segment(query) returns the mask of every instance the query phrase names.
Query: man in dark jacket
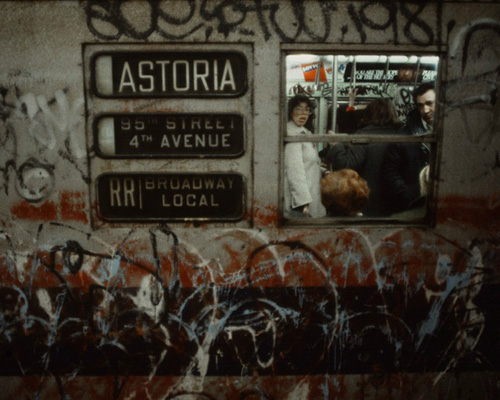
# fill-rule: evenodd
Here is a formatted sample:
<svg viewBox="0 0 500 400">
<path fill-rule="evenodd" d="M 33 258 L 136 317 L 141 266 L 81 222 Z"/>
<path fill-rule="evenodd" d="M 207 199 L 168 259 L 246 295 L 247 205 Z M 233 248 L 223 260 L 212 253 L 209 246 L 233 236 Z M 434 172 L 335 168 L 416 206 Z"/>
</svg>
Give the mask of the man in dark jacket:
<svg viewBox="0 0 500 400">
<path fill-rule="evenodd" d="M 343 143 L 337 143 L 329 148 L 326 158 L 333 170 L 350 169 L 354 170 L 367 182 L 370 192 L 368 200 L 362 211 L 363 215 L 371 217 L 377 217 L 383 215 L 381 208 L 385 203 L 381 183 L 381 167 L 388 144 L 383 142 L 359 145 L 355 145 Z M 379 136 L 382 135 L 397 135 L 403 124 L 398 118 L 396 109 L 392 101 L 387 98 L 381 98 L 373 101 L 363 110 L 363 117 L 360 122 L 361 128 L 354 134 L 361 135 Z"/>
<path fill-rule="evenodd" d="M 424 199 L 420 181 L 420 175 L 429 162 L 429 146 L 424 143 L 394 143 L 389 146 L 382 167 L 382 173 L 386 198 L 386 212 L 391 213 L 401 212 L 422 204 Z M 417 108 L 408 114 L 405 131 L 411 135 L 421 135 L 432 130 L 432 127 L 435 107 L 436 95 L 433 83 L 424 83 L 413 92 L 413 98 Z"/>
</svg>

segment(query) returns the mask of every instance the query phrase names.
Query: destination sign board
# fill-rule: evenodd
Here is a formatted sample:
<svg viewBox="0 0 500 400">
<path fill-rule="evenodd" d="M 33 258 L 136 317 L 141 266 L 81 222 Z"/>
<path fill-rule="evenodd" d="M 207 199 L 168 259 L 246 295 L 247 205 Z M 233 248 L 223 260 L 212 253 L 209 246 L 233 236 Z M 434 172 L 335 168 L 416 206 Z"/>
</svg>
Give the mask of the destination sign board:
<svg viewBox="0 0 500 400">
<path fill-rule="evenodd" d="M 198 220 L 238 220 L 243 217 L 245 197 L 245 183 L 242 175 L 235 173 L 165 173 L 161 174 L 149 173 L 106 173 L 99 176 L 97 180 L 97 193 L 99 212 L 102 219 L 111 221 L 138 222 L 171 220 L 175 221 Z"/>
<path fill-rule="evenodd" d="M 245 146 L 244 123 L 243 116 L 236 114 L 106 114 L 98 117 L 95 126 L 95 139 L 97 154 L 102 157 L 149 157 L 153 158 L 174 157 L 238 157 L 244 152 Z"/>
<path fill-rule="evenodd" d="M 213 51 L 209 52 L 189 51 L 130 51 L 128 52 L 113 52 L 97 53 L 94 57 L 91 64 L 92 78 L 92 85 L 96 95 L 104 97 L 124 97 L 128 98 L 167 97 L 234 97 L 243 95 L 247 88 L 247 59 L 242 53 L 235 51 Z"/>
</svg>

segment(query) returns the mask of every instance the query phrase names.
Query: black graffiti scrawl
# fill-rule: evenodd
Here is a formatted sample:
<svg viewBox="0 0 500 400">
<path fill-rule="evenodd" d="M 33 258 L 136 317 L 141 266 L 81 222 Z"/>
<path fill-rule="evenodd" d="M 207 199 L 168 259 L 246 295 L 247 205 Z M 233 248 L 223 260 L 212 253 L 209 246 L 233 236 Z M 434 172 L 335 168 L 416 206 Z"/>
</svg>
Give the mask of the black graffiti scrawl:
<svg viewBox="0 0 500 400">
<path fill-rule="evenodd" d="M 204 32 L 207 40 L 215 31 L 227 38 L 233 35 L 250 38 L 261 36 L 267 41 L 274 37 L 283 41 L 292 42 L 299 39 L 310 40 L 321 43 L 334 37 L 342 40 L 349 31 L 356 32 L 356 39 L 363 43 L 378 31 L 388 31 L 392 33 L 393 43 L 398 44 L 403 41 L 413 45 L 422 46 L 440 43 L 442 9 L 441 4 L 437 4 L 437 12 L 430 21 L 421 15 L 428 5 L 424 3 L 390 2 L 362 2 L 349 4 L 346 12 L 338 1 L 237 1 L 227 0 L 216 2 L 190 0 L 161 2 L 152 0 L 141 2 L 135 6 L 141 7 L 142 18 L 139 24 L 127 8 L 127 2 L 107 1 L 90 1 L 84 5 L 88 28 L 95 37 L 102 40 L 117 40 L 125 38 L 141 40 L 150 40 L 155 35 L 170 40 L 188 39 L 199 32 Z M 345 24 L 339 26 L 333 22 L 338 15 L 346 15 L 348 19 Z"/>
</svg>

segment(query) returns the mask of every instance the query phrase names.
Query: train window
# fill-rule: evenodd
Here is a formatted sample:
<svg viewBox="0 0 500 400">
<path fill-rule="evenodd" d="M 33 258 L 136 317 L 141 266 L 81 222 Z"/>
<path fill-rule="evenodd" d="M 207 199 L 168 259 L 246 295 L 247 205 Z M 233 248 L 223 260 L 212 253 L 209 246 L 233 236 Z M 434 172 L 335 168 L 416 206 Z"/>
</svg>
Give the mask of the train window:
<svg viewBox="0 0 500 400">
<path fill-rule="evenodd" d="M 284 224 L 290 225 L 375 224 L 395 223 L 412 224 L 429 224 L 432 220 L 435 190 L 437 136 L 437 93 L 439 56 L 426 54 L 349 54 L 299 53 L 290 51 L 283 53 L 283 136 L 281 200 Z"/>
</svg>

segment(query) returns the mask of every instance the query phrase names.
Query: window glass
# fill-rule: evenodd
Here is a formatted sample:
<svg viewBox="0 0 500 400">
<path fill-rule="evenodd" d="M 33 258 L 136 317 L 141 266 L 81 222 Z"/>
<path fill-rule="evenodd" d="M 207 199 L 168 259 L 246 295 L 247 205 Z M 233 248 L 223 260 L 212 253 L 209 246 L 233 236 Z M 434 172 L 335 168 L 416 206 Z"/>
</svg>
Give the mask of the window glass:
<svg viewBox="0 0 500 400">
<path fill-rule="evenodd" d="M 430 221 L 434 192 L 437 141 L 436 128 L 436 113 L 439 57 L 434 55 L 344 54 L 298 54 L 288 53 L 284 55 L 286 73 L 284 103 L 282 207 L 285 221 L 298 224 L 333 224 L 339 222 L 358 223 L 381 222 L 426 223 Z"/>
</svg>

